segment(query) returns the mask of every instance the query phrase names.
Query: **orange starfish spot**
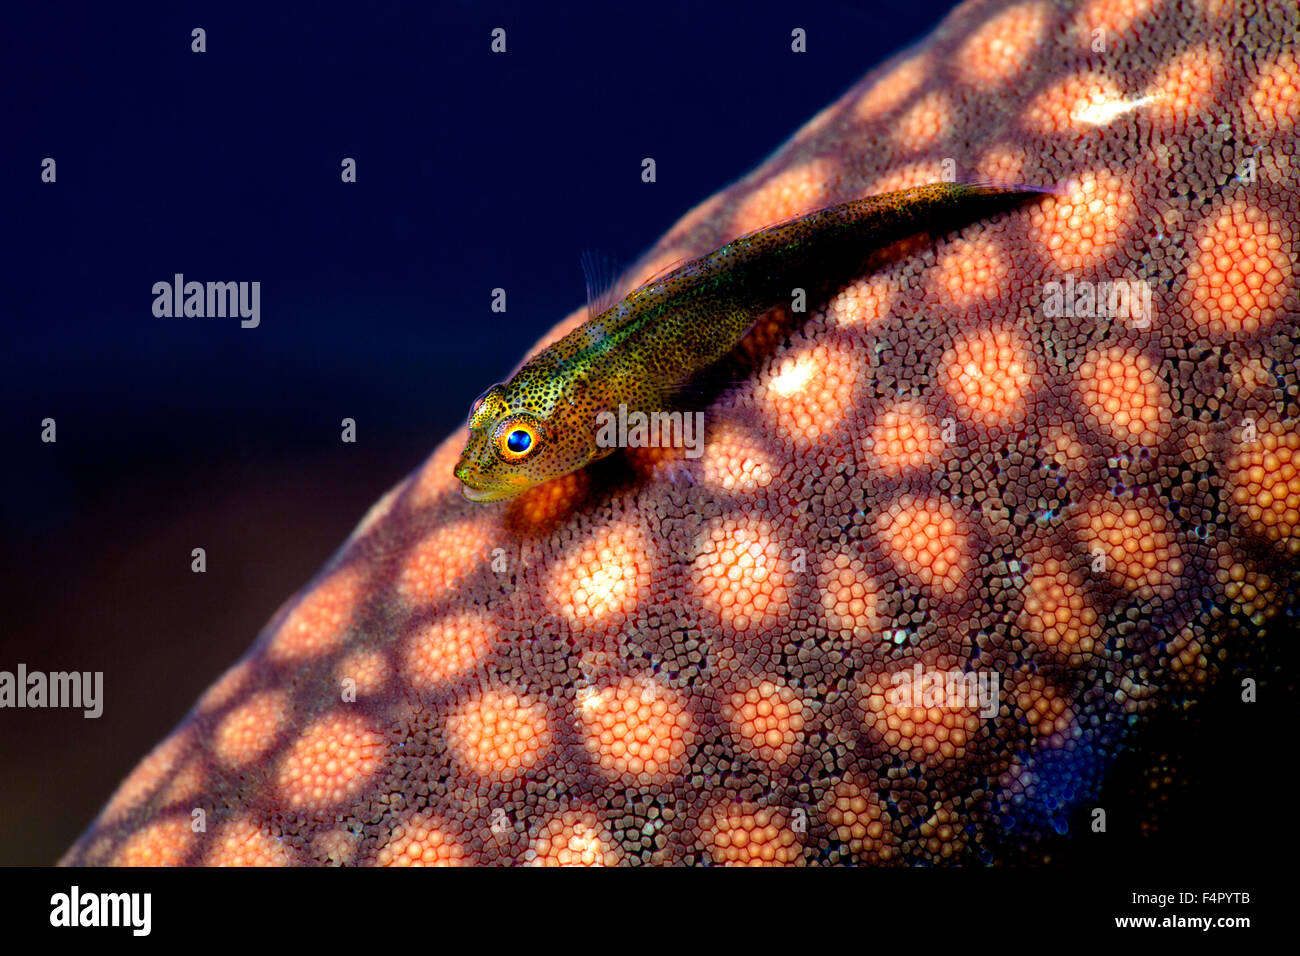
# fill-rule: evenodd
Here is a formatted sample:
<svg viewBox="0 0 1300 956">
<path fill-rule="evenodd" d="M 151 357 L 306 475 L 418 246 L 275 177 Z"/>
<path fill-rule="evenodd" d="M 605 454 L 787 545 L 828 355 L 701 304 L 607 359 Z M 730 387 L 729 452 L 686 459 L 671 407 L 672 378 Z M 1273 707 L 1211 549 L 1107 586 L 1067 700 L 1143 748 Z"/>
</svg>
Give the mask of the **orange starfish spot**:
<svg viewBox="0 0 1300 956">
<path fill-rule="evenodd" d="M 1260 70 L 1247 96 L 1247 118 L 1253 118 L 1258 127 L 1268 133 L 1283 133 L 1292 131 L 1300 121 L 1300 60 L 1294 50 L 1287 50 L 1266 63 Z"/>
<path fill-rule="evenodd" d="M 741 750 L 770 765 L 777 766 L 787 763 L 800 752 L 804 744 L 805 718 L 805 705 L 792 687 L 772 680 L 762 680 L 736 689 L 722 705 L 723 718 L 731 723 L 732 731 Z"/>
<path fill-rule="evenodd" d="M 889 278 L 879 275 L 874 275 L 851 284 L 831 299 L 826 312 L 828 323 L 839 326 L 869 326 L 888 315 L 892 294 Z"/>
<path fill-rule="evenodd" d="M 1212 108 L 1215 85 L 1221 78 L 1223 67 L 1222 53 L 1210 47 L 1203 45 L 1182 53 L 1154 78 L 1146 94 L 1152 99 L 1152 114 L 1156 120 L 1176 126 L 1186 124 L 1191 118 Z"/>
<path fill-rule="evenodd" d="M 436 620 L 420 627 L 411 635 L 406 644 L 404 659 L 404 672 L 413 685 L 422 689 L 428 689 L 454 676 L 469 670 L 487 655 L 497 638 L 497 628 L 491 619 L 479 614 L 465 612 Z"/>
<path fill-rule="evenodd" d="M 1094 171 L 1083 174 L 1068 184 L 1065 196 L 1047 198 L 1031 217 L 1031 230 L 1060 269 L 1079 269 L 1094 266 L 1117 255 L 1122 237 L 1131 229 L 1137 210 L 1133 193 L 1127 182 L 1109 171 Z"/>
<path fill-rule="evenodd" d="M 947 860 L 957 856 L 964 850 L 966 844 L 965 827 L 960 816 L 950 807 L 945 806 L 937 809 L 919 828 L 922 846 L 934 860 Z"/>
<path fill-rule="evenodd" d="M 284 690 L 269 690 L 258 693 L 225 715 L 214 730 L 211 745 L 216 758 L 227 766 L 234 768 L 246 766 L 264 755 L 271 747 L 288 722 L 289 695 Z"/>
<path fill-rule="evenodd" d="M 348 565 L 330 575 L 305 594 L 277 629 L 267 651 L 272 660 L 296 660 L 308 657 L 319 657 L 340 647 L 357 612 L 366 577 L 358 565 Z"/>
<path fill-rule="evenodd" d="M 1110 80 L 1099 74 L 1073 74 L 1038 95 L 1025 112 L 1025 122 L 1028 127 L 1047 133 L 1079 133 L 1091 131 L 1123 103 L 1120 92 Z"/>
<path fill-rule="evenodd" d="M 625 678 L 617 684 L 579 693 L 578 715 L 584 731 L 584 743 L 603 773 L 611 777 L 628 776 L 642 782 L 670 777 L 681 771 L 687 750 L 693 738 L 691 715 L 684 697 L 672 688 L 648 679 Z"/>
<path fill-rule="evenodd" d="M 869 430 L 864 443 L 863 466 L 887 476 L 893 476 L 934 463 L 941 457 L 944 446 L 940 425 L 919 402 L 903 401 L 885 410 Z"/>
<path fill-rule="evenodd" d="M 909 496 L 897 502 L 877 518 L 876 531 L 900 573 L 915 579 L 937 593 L 956 596 L 964 592 L 966 575 L 972 566 L 967 534 L 955 509 L 946 501 L 933 498 L 919 499 Z"/>
<path fill-rule="evenodd" d="M 1027 171 L 1030 166 L 1029 157 L 1025 149 L 1010 142 L 998 142 L 991 145 L 979 158 L 975 167 L 976 179 L 1004 183 L 1031 182 L 1033 174 Z"/>
<path fill-rule="evenodd" d="M 192 827 L 192 817 L 187 810 L 158 820 L 133 833 L 115 854 L 111 865 L 118 866 L 178 866 L 184 863 L 195 840 L 196 835 Z"/>
<path fill-rule="evenodd" d="M 731 866 L 768 866 L 801 865 L 802 851 L 797 833 L 788 825 L 787 814 L 776 808 L 756 808 L 746 805 L 733 803 L 704 811 L 699 826 L 702 846 L 708 851 L 716 864 Z"/>
<path fill-rule="evenodd" d="M 1014 693 L 1015 705 L 1021 717 L 1029 726 L 1035 735 L 1042 738 L 1065 734 L 1074 718 L 1063 692 L 1038 675 L 1030 675 L 1018 684 Z"/>
<path fill-rule="evenodd" d="M 872 863 L 888 863 L 895 854 L 896 848 L 888 814 L 877 795 L 865 783 L 846 779 L 836 783 L 824 802 L 823 817 L 832 830 L 836 838 L 847 845 L 850 852 L 864 861 Z"/>
<path fill-rule="evenodd" d="M 173 771 L 179 767 L 194 738 L 194 731 L 191 727 L 166 739 L 156 746 L 119 786 L 103 812 L 103 821 L 108 822 L 118 822 L 149 799 Z"/>
<path fill-rule="evenodd" d="M 1199 254 L 1188 266 L 1186 275 L 1193 323 L 1199 329 L 1214 335 L 1252 332 L 1273 322 L 1293 289 L 1295 248 L 1288 228 L 1261 209 L 1238 199 L 1228 204 L 1202 224 L 1197 242 Z"/>
<path fill-rule="evenodd" d="M 248 815 L 243 815 L 221 825 L 213 837 L 213 842 L 204 859 L 204 865 L 220 867 L 273 867 L 288 866 L 290 862 L 289 855 L 280 841 L 267 828 L 257 825 Z"/>
<path fill-rule="evenodd" d="M 979 728 L 979 716 L 966 700 L 944 700 L 941 705 L 923 706 L 924 700 L 914 703 L 921 693 L 910 696 L 901 692 L 893 674 L 881 674 L 864 681 L 861 686 L 862 717 L 866 728 L 893 750 L 919 764 L 936 765 L 943 762 L 960 760 L 965 756 L 968 743 Z"/>
<path fill-rule="evenodd" d="M 919 99 L 897 120 L 893 130 L 893 140 L 903 148 L 913 152 L 922 152 L 932 147 L 950 131 L 954 118 L 953 109 L 947 96 L 940 92 L 933 92 Z"/>
<path fill-rule="evenodd" d="M 1270 540 L 1282 543 L 1290 554 L 1300 554 L 1300 431 L 1292 423 L 1289 427 L 1278 422 L 1264 422 L 1255 427 L 1255 434 L 1243 436 L 1228 463 L 1232 500 L 1242 511 L 1254 532 Z"/>
<path fill-rule="evenodd" d="M 770 484 L 774 476 L 774 465 L 762 446 L 734 423 L 726 422 L 716 428 L 710 436 L 701 459 L 704 481 L 723 492 L 737 492 L 751 494 Z"/>
<path fill-rule="evenodd" d="M 1022 76 L 1031 63 L 1035 49 L 1043 43 L 1048 14 L 1042 3 L 1030 2 L 1015 5 L 992 17 L 965 40 L 957 51 L 955 61 L 960 77 L 975 86 L 986 88 L 1005 85 Z"/>
<path fill-rule="evenodd" d="M 388 840 L 378 851 L 375 862 L 380 866 L 414 867 L 470 865 L 465 851 L 446 824 L 433 814 L 426 811 L 413 811 L 405 814 L 393 828 Z"/>
<path fill-rule="evenodd" d="M 612 838 L 593 810 L 581 811 L 569 811 L 553 817 L 543 823 L 525 855 L 525 865 L 546 867 L 565 866 L 616 866 L 620 860 Z"/>
<path fill-rule="evenodd" d="M 344 681 L 352 681 L 351 688 L 358 695 L 372 695 L 378 692 L 386 682 L 388 677 L 388 660 L 381 651 L 366 649 L 358 649 L 341 660 L 335 669 L 334 675 L 336 683 L 342 688 L 346 689 Z"/>
<path fill-rule="evenodd" d="M 245 658 L 227 670 L 200 698 L 198 706 L 200 712 L 207 714 L 216 711 L 231 701 L 237 694 L 243 690 L 251 678 L 253 667 L 251 659 Z"/>
<path fill-rule="evenodd" d="M 967 308 L 980 301 L 991 301 L 1004 291 L 1010 275 L 1009 265 L 1003 258 L 996 242 L 986 236 L 971 238 L 958 238 L 941 248 L 932 277 L 944 300 L 959 308 Z"/>
<path fill-rule="evenodd" d="M 786 584 L 787 564 L 769 523 L 746 516 L 733 519 L 714 519 L 696 541 L 697 556 L 692 569 L 695 586 L 705 608 L 732 631 L 743 632 L 771 627 L 789 614 L 789 594 Z"/>
<path fill-rule="evenodd" d="M 1122 35 L 1131 33 L 1136 22 L 1147 15 L 1156 5 L 1157 0 L 1092 0 L 1080 8 L 1075 20 L 1076 30 L 1081 36 L 1081 42 L 1091 43 L 1093 31 L 1099 29 Z"/>
<path fill-rule="evenodd" d="M 277 783 L 279 791 L 291 807 L 298 809 L 317 809 L 342 803 L 357 796 L 383 764 L 387 750 L 383 735 L 374 729 L 363 715 L 332 713 L 322 717 L 309 727 L 280 762 Z"/>
<path fill-rule="evenodd" d="M 980 424 L 993 424 L 1015 418 L 1022 412 L 1034 373 L 1034 365 L 1031 355 L 1014 334 L 1006 330 L 983 330 L 961 337 L 944 355 L 940 362 L 941 378 L 959 414 Z"/>
<path fill-rule="evenodd" d="M 759 401 L 768 406 L 773 421 L 781 433 L 796 444 L 811 444 L 835 429 L 852 407 L 853 387 L 857 378 L 858 357 L 849 350 L 832 346 L 818 345 L 801 349 L 786 357 L 766 375 L 758 388 Z"/>
<path fill-rule="evenodd" d="M 515 529 L 528 534 L 539 534 L 550 530 L 567 517 L 577 505 L 585 499 L 591 483 L 589 473 L 585 470 L 579 470 L 547 481 L 528 489 L 506 506 L 509 510 L 511 526 Z"/>
<path fill-rule="evenodd" d="M 159 803 L 164 806 L 194 801 L 199 795 L 207 777 L 204 760 L 197 754 L 188 760 L 170 779 L 159 795 Z"/>
<path fill-rule="evenodd" d="M 815 158 L 785 170 L 758 186 L 742 203 L 733 216 L 731 229 L 735 236 L 741 236 L 777 222 L 814 211 L 831 203 L 828 187 L 835 179 L 829 159 Z"/>
<path fill-rule="evenodd" d="M 1081 400 L 1093 425 L 1103 430 L 1120 445 L 1138 444 L 1155 445 L 1168 430 L 1171 417 L 1168 397 L 1149 359 L 1139 351 L 1113 346 L 1104 350 L 1094 350 L 1087 355 L 1078 372 L 1078 387 Z"/>
<path fill-rule="evenodd" d="M 651 560 L 647 543 L 639 527 L 631 520 L 597 529 L 552 571 L 549 591 L 560 615 L 580 626 L 606 628 L 618 627 L 635 609 L 649 587 Z"/>
<path fill-rule="evenodd" d="M 931 68 L 928 58 L 921 54 L 905 60 L 892 69 L 882 74 L 864 90 L 853 105 L 853 115 L 859 122 L 869 122 L 898 107 L 916 92 L 930 74 Z"/>
<path fill-rule="evenodd" d="M 1168 595 L 1183 569 L 1181 551 L 1169 527 L 1167 516 L 1161 506 L 1146 500 L 1126 503 L 1112 498 L 1097 497 L 1089 501 L 1079 518 L 1079 537 L 1092 558 L 1094 573 L 1107 573 L 1112 583 L 1147 599 L 1156 594 Z"/>
<path fill-rule="evenodd" d="M 825 611 L 826 626 L 834 633 L 864 641 L 878 634 L 881 625 L 877 609 L 879 598 L 879 586 L 867 575 L 862 559 L 840 552 L 827 557 L 823 565 L 821 585 L 822 605 Z"/>
<path fill-rule="evenodd" d="M 942 162 L 938 159 L 907 164 L 891 168 L 876 180 L 864 191 L 863 195 L 875 195 L 932 183 L 943 180 L 945 173 L 945 168 Z"/>
<path fill-rule="evenodd" d="M 490 566 L 491 543 L 481 522 L 465 519 L 437 528 L 412 548 L 404 563 L 399 576 L 399 589 L 408 602 L 417 607 L 445 599 L 472 570 Z"/>
<path fill-rule="evenodd" d="M 550 749 L 553 737 L 545 705 L 506 691 L 490 689 L 461 704 L 447 719 L 447 736 L 453 753 L 472 771 L 482 777 L 511 781 L 538 763 Z"/>
<path fill-rule="evenodd" d="M 1051 426 L 1043 437 L 1042 448 L 1044 455 L 1066 472 L 1077 476 L 1083 473 L 1087 452 L 1081 443 L 1077 432 L 1071 423 L 1066 423 Z"/>
<path fill-rule="evenodd" d="M 1023 607 L 1017 625 L 1041 646 L 1065 656 L 1091 653 L 1102 635 L 1099 618 L 1086 593 L 1082 576 L 1069 570 L 1060 558 L 1050 557 L 1031 566 L 1025 591 Z"/>
</svg>

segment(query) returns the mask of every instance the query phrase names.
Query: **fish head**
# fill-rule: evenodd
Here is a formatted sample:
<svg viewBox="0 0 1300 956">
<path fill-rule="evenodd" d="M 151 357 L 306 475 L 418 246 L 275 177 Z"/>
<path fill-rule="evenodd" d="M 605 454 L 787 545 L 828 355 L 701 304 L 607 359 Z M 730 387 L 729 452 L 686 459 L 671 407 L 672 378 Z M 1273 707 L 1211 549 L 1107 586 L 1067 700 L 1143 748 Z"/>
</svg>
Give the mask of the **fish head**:
<svg viewBox="0 0 1300 956">
<path fill-rule="evenodd" d="M 540 483 L 582 467 L 593 457 L 594 448 L 588 448 L 580 429 L 566 429 L 558 419 L 555 403 L 517 379 L 506 385 L 493 385 L 472 406 L 468 421 L 469 437 L 454 470 L 455 477 L 461 481 L 463 497 L 476 502 L 493 502 L 509 499 Z"/>
</svg>

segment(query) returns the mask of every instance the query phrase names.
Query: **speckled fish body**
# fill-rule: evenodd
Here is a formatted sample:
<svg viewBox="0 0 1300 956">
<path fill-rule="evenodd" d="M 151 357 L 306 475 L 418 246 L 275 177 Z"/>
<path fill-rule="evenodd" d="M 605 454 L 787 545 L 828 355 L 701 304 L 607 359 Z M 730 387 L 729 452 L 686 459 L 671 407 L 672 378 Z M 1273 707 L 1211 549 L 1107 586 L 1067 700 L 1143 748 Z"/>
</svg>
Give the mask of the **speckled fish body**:
<svg viewBox="0 0 1300 956">
<path fill-rule="evenodd" d="M 598 415 L 620 409 L 648 414 L 666 408 L 670 391 L 725 356 L 763 313 L 791 297 L 794 291 L 846 273 L 873 251 L 922 230 L 940 231 L 1011 207 L 1046 190 L 1024 186 L 936 183 L 838 204 L 750 233 L 644 284 L 534 357 L 506 383 L 493 386 L 474 405 L 468 423 L 470 435 L 454 471 L 466 498 L 484 503 L 510 498 L 539 483 L 575 470 L 615 450 L 598 442 Z"/>
</svg>

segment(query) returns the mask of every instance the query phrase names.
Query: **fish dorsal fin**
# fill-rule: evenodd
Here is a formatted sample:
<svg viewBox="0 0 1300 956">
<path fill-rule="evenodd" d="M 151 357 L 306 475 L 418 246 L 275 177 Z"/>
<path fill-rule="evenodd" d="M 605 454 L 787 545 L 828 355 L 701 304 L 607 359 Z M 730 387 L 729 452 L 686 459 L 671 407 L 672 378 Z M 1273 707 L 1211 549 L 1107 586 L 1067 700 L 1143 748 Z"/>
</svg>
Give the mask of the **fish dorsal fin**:
<svg viewBox="0 0 1300 956">
<path fill-rule="evenodd" d="M 611 308 L 618 302 L 617 289 L 618 270 L 612 258 L 594 250 L 584 249 L 580 254 L 580 260 L 585 279 L 588 319 L 594 318 Z"/>
<path fill-rule="evenodd" d="M 675 271 L 682 266 L 694 260 L 685 256 L 679 256 L 670 262 L 657 268 L 655 272 L 646 277 L 638 284 L 637 288 L 649 286 Z"/>
</svg>

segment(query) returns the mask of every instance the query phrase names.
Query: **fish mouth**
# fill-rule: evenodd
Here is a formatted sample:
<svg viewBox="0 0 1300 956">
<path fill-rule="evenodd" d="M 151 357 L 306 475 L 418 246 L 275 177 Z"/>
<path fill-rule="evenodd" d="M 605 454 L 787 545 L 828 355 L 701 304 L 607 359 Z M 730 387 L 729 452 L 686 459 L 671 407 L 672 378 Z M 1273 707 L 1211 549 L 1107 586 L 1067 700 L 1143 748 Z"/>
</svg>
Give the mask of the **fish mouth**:
<svg viewBox="0 0 1300 956">
<path fill-rule="evenodd" d="M 461 487 L 462 496 L 467 500 L 478 503 L 486 503 L 500 501 L 513 497 L 519 493 L 522 489 L 517 490 L 508 488 L 474 488 L 462 480 Z"/>
<path fill-rule="evenodd" d="M 467 451 L 453 470 L 453 474 L 461 483 L 461 494 L 468 501 L 479 503 L 496 502 L 514 497 L 526 490 L 531 484 L 526 481 L 510 481 L 500 482 L 484 481 L 477 475 Z"/>
</svg>

